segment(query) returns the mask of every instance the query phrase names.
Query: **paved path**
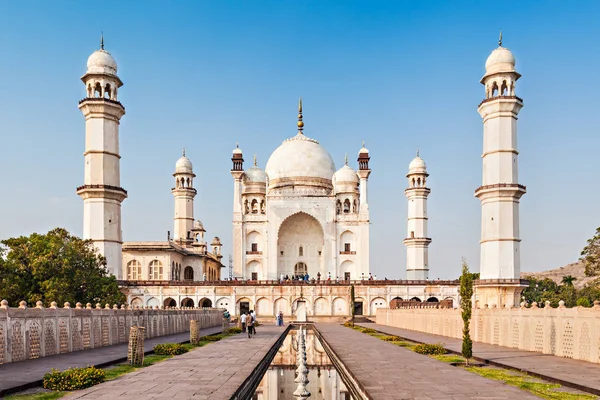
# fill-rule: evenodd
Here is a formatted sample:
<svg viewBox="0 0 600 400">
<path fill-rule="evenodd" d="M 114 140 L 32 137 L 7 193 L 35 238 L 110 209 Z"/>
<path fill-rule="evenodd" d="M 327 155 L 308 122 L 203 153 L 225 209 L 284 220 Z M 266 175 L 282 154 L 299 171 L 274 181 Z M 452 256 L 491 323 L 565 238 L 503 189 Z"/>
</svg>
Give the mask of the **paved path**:
<svg viewBox="0 0 600 400">
<path fill-rule="evenodd" d="M 473 351 L 475 358 L 487 363 L 526 372 L 532 375 L 600 396 L 600 364 L 577 360 L 551 355 L 532 352 L 496 345 L 474 342 Z M 382 325 L 370 323 L 356 325 L 372 328 L 385 333 L 398 336 L 419 343 L 436 343 L 443 342 L 445 347 L 452 352 L 461 353 L 462 340 Z"/>
<path fill-rule="evenodd" d="M 100 367 L 126 361 L 128 348 L 128 343 L 114 345 L 69 353 L 12 363 L 0 364 L 0 396 L 33 387 L 41 386 L 43 375 L 53 368 L 62 370 L 74 367 L 85 367 L 89 365 Z M 150 352 L 155 345 L 161 343 L 183 343 L 189 341 L 189 332 L 147 339 L 144 346 L 146 352 Z M 222 332 L 222 326 L 201 329 L 202 336 Z"/>
<path fill-rule="evenodd" d="M 220 341 L 193 350 L 189 352 L 122 376 L 116 379 L 69 395 L 65 399 L 104 399 L 108 400 L 120 398 L 135 399 L 193 399 L 228 400 L 249 376 L 284 331 L 281 327 L 263 325 L 258 327 L 258 335 L 250 339 L 245 334 L 239 334 Z"/>
<path fill-rule="evenodd" d="M 486 379 L 475 374 L 403 348 L 337 324 L 318 323 L 316 327 L 341 360 L 374 400 L 390 400 L 411 399 L 428 400 L 507 399 L 531 400 L 539 398 L 526 392 L 497 381 Z"/>
</svg>

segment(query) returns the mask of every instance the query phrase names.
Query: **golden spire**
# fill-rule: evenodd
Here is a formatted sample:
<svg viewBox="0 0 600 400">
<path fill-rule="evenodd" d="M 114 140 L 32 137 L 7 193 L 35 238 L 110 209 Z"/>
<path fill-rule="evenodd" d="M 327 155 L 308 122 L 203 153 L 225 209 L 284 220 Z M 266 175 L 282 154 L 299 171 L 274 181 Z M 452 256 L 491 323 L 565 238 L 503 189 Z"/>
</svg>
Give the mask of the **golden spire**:
<svg viewBox="0 0 600 400">
<path fill-rule="evenodd" d="M 254 158 L 254 167 L 257 167 L 257 157 L 255 153 Z"/>
<path fill-rule="evenodd" d="M 498 43 L 499 47 L 502 47 L 502 31 L 500 30 L 499 38 Z"/>
<path fill-rule="evenodd" d="M 101 50 L 104 50 L 104 43 L 103 32 L 101 32 L 101 37 L 100 46 Z"/>
<path fill-rule="evenodd" d="M 303 127 L 304 127 L 302 111 L 302 97 L 300 97 L 298 107 L 298 120 L 297 124 L 298 128 L 298 132 L 299 134 L 303 134 Z"/>
</svg>

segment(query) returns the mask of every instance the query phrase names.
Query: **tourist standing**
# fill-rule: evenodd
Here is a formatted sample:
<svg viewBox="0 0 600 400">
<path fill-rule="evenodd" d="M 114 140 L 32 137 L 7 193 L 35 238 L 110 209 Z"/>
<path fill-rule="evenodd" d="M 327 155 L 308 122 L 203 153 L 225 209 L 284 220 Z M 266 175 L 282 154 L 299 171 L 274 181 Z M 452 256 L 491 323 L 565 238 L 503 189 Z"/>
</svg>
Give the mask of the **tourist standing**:
<svg viewBox="0 0 600 400">
<path fill-rule="evenodd" d="M 256 315 L 254 311 L 255 310 L 251 310 L 250 312 L 250 316 L 251 316 L 253 321 L 252 330 L 254 335 L 256 335 L 256 328 L 255 330 L 256 322 Z"/>
<path fill-rule="evenodd" d="M 255 321 L 254 316 L 253 318 L 252 313 L 250 313 L 247 318 L 247 330 L 248 338 L 252 338 L 252 334 L 256 334 L 254 327 Z"/>
<path fill-rule="evenodd" d="M 247 316 L 245 312 L 244 311 L 240 317 L 242 332 L 243 333 L 247 332 L 246 331 L 246 328 Z"/>
<path fill-rule="evenodd" d="M 284 325 L 283 317 L 283 313 L 281 310 L 278 315 L 277 322 L 278 322 L 278 326 L 279 326 L 283 327 Z"/>
</svg>

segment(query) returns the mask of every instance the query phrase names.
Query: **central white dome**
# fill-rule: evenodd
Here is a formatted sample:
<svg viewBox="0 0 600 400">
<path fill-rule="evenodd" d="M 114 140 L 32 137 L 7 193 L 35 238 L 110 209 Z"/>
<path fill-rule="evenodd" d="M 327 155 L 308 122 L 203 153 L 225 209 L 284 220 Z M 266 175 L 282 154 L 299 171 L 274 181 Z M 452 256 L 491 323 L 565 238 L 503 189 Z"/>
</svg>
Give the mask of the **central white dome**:
<svg viewBox="0 0 600 400">
<path fill-rule="evenodd" d="M 266 165 L 265 171 L 268 175 L 270 187 L 291 186 L 305 185 L 310 186 L 322 186 L 331 188 L 331 181 L 336 169 L 332 158 L 328 152 L 320 145 L 318 141 L 309 138 L 300 133 L 295 136 L 284 141 L 271 155 Z"/>
</svg>

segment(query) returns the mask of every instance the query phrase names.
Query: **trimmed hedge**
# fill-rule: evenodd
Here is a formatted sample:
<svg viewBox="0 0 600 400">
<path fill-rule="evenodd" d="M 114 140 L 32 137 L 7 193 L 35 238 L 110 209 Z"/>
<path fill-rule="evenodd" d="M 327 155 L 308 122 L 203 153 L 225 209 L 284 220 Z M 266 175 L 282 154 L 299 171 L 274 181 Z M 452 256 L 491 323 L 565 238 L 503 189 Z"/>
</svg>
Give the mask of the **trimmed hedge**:
<svg viewBox="0 0 600 400">
<path fill-rule="evenodd" d="M 348 327 L 353 327 L 353 324 L 350 322 L 345 322 L 343 325 L 343 326 Z"/>
<path fill-rule="evenodd" d="M 208 336 L 204 336 L 200 337 L 200 341 L 213 342 L 219 341 L 223 338 L 221 336 L 217 335 L 210 335 Z"/>
<path fill-rule="evenodd" d="M 73 368 L 61 371 L 52 368 L 51 372 L 45 374 L 43 378 L 43 387 L 47 389 L 59 391 L 70 391 L 82 389 L 90 387 L 105 381 L 106 377 L 104 370 L 90 366 L 85 368 Z"/>
<path fill-rule="evenodd" d="M 233 327 L 226 329 L 224 333 L 231 334 L 238 334 L 242 332 L 242 329 L 238 327 Z"/>
<path fill-rule="evenodd" d="M 363 327 L 362 332 L 368 334 L 372 334 L 377 333 L 377 331 L 371 328 L 364 328 Z"/>
<path fill-rule="evenodd" d="M 179 355 L 187 352 L 188 350 L 184 345 L 176 343 L 166 343 L 164 344 L 159 344 L 154 346 L 153 350 L 155 354 L 160 355 Z"/>
<path fill-rule="evenodd" d="M 391 336 L 385 336 L 381 338 L 382 340 L 392 342 L 398 342 L 402 340 L 400 337 L 393 335 L 389 335 Z"/>
<path fill-rule="evenodd" d="M 442 355 L 447 353 L 447 351 L 441 343 L 437 343 L 439 344 L 419 344 L 414 347 L 414 351 L 420 354 L 429 355 Z"/>
</svg>

